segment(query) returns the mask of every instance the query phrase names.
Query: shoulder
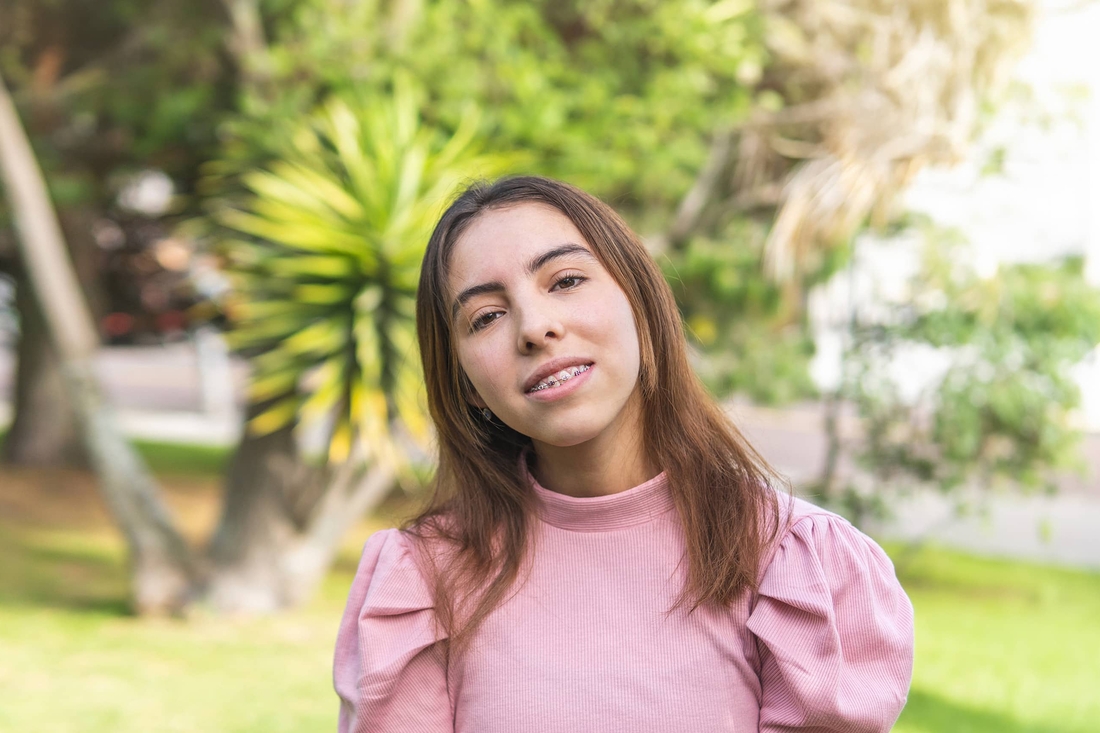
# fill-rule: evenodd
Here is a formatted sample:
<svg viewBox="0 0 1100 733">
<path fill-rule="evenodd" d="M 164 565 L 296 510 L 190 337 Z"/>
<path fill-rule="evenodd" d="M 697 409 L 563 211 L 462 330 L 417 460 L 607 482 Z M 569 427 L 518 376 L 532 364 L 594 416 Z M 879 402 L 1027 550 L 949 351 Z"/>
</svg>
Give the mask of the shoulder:
<svg viewBox="0 0 1100 733">
<path fill-rule="evenodd" d="M 445 674 L 442 664 L 432 650 L 442 638 L 434 620 L 432 595 L 417 562 L 413 536 L 396 528 L 374 533 L 366 542 L 336 639 L 333 673 L 334 687 L 341 700 L 339 730 L 344 733 L 370 726 L 370 730 L 445 730 L 450 719 Z"/>
<path fill-rule="evenodd" d="M 905 701 L 912 672 L 913 652 L 913 609 L 894 572 L 893 564 L 879 545 L 840 516 L 802 500 L 783 497 L 781 529 L 760 577 L 758 592 L 747 624 L 761 648 L 764 701 L 762 706 L 761 731 L 788 730 L 814 724 L 813 730 L 870 733 L 889 731 Z"/>
<path fill-rule="evenodd" d="M 908 635 L 911 640 L 912 606 L 897 577 L 891 559 L 877 543 L 841 516 L 800 499 L 786 497 L 781 500 L 783 505 L 781 529 L 759 574 L 757 606 L 794 610 L 817 617 L 827 625 L 841 628 L 858 627 L 867 623 L 894 628 L 900 640 Z"/>
<path fill-rule="evenodd" d="M 780 513 L 782 518 L 786 520 L 783 529 L 789 533 L 797 524 L 807 522 L 815 522 L 828 524 L 837 523 L 854 528 L 848 520 L 836 513 L 823 508 L 807 500 L 791 495 L 785 495 L 780 498 Z"/>
<path fill-rule="evenodd" d="M 349 606 L 354 605 L 359 609 L 361 615 L 385 615 L 428 608 L 432 606 L 431 594 L 418 560 L 415 537 L 400 529 L 385 529 L 372 534 L 365 543 L 349 596 Z"/>
<path fill-rule="evenodd" d="M 858 557 L 871 562 L 875 569 L 894 579 L 893 563 L 878 544 L 843 517 L 798 497 L 784 495 L 779 498 L 779 529 L 762 566 L 762 578 L 792 561 L 814 559 L 820 563 L 830 564 L 845 563 Z"/>
</svg>

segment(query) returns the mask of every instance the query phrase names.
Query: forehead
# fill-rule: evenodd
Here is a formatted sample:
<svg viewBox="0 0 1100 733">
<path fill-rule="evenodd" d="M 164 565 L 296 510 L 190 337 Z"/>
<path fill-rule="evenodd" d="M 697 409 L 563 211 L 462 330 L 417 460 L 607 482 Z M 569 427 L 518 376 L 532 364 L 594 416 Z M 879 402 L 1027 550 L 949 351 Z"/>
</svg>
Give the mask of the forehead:
<svg viewBox="0 0 1100 733">
<path fill-rule="evenodd" d="M 591 247 L 570 219 L 553 207 L 539 203 L 523 203 L 512 206 L 485 211 L 476 217 L 457 240 L 449 257 L 449 278 L 452 289 L 484 276 L 503 277 L 514 271 L 521 271 L 531 258 L 551 248 L 566 244 L 580 244 L 591 251 Z"/>
</svg>

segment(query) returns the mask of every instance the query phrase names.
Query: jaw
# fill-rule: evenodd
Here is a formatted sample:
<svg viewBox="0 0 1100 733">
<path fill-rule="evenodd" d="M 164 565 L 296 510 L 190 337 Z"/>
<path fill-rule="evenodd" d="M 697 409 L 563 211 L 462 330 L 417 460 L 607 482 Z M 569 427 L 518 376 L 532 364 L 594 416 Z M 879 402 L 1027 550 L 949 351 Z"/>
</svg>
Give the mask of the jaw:
<svg viewBox="0 0 1100 733">
<path fill-rule="evenodd" d="M 569 493 L 568 487 L 586 492 L 578 495 L 600 495 L 626 489 L 643 482 L 657 473 L 650 457 L 646 455 L 644 436 L 639 417 L 640 413 L 634 400 L 629 400 L 614 418 L 586 431 L 547 431 L 540 437 L 533 437 L 532 442 L 537 463 L 534 473 L 543 486 Z"/>
<path fill-rule="evenodd" d="M 610 414 L 584 414 L 580 411 L 567 410 L 551 417 L 545 415 L 534 417 L 529 424 L 538 425 L 539 429 L 532 431 L 531 439 L 536 445 L 541 443 L 551 450 L 568 450 L 572 453 L 593 451 L 597 453 L 618 453 L 623 449 L 632 452 L 643 443 L 642 409 L 640 393 L 637 386 L 624 403 Z"/>
</svg>

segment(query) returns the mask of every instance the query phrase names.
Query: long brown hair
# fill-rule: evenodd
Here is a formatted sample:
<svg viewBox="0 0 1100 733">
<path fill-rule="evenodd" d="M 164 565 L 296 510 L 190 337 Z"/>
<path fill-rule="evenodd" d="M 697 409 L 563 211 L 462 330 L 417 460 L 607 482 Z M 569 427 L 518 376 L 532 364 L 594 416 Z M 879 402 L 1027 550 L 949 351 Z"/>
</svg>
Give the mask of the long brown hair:
<svg viewBox="0 0 1100 733">
<path fill-rule="evenodd" d="M 420 547 L 442 545 L 445 552 L 427 551 L 437 619 L 453 651 L 463 649 L 480 623 L 503 601 L 517 580 L 527 548 L 535 499 L 520 462 L 529 440 L 508 428 L 485 424 L 467 400 L 473 389 L 461 367 L 452 341 L 448 263 L 455 243 L 474 219 L 485 212 L 531 202 L 551 206 L 570 219 L 628 299 L 637 325 L 641 359 L 639 379 L 643 408 L 644 450 L 665 473 L 682 522 L 689 559 L 688 579 L 678 603 L 727 604 L 748 589 L 755 589 L 762 558 L 779 530 L 778 496 L 772 488 L 781 480 L 716 405 L 690 367 L 679 312 L 670 288 L 643 244 L 611 207 L 573 186 L 545 178 L 525 176 L 473 184 L 449 206 L 434 230 L 426 249 L 417 298 L 417 326 L 430 412 L 437 430 L 439 458 L 431 501 L 404 529 L 421 540 Z"/>
</svg>

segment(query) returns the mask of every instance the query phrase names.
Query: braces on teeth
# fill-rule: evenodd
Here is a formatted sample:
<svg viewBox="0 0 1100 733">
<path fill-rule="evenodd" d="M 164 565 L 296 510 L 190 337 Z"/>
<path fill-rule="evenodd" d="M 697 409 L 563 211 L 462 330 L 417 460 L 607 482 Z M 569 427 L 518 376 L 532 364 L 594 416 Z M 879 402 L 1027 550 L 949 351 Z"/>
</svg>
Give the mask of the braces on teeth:
<svg viewBox="0 0 1100 733">
<path fill-rule="evenodd" d="M 540 391 L 546 389 L 557 386 L 567 381 L 578 374 L 586 371 L 590 368 L 587 364 L 574 367 L 570 367 L 548 377 L 531 389 L 530 392 Z"/>
</svg>

